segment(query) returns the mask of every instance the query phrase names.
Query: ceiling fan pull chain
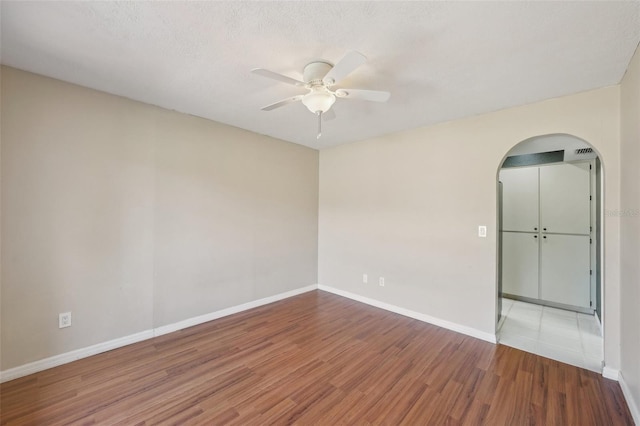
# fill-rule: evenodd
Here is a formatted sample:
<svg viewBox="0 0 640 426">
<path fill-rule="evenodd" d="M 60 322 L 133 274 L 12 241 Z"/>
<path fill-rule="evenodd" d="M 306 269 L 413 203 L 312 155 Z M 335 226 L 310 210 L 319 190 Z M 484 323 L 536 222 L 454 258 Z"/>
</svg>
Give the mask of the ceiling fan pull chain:
<svg viewBox="0 0 640 426">
<path fill-rule="evenodd" d="M 322 119 L 322 111 L 318 111 L 317 113 L 318 119 L 318 128 L 317 139 L 320 139 L 321 135 L 322 127 L 321 129 Z"/>
</svg>

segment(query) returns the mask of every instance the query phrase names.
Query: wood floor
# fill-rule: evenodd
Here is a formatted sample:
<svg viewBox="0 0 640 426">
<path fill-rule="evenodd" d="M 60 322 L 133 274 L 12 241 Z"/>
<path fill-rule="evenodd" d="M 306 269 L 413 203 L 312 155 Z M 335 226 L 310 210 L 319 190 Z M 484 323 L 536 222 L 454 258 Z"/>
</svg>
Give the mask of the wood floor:
<svg viewBox="0 0 640 426">
<path fill-rule="evenodd" d="M 156 424 L 256 425 L 275 424 L 382 424 L 437 425 L 452 424 L 521 425 L 629 425 L 634 424 L 618 384 L 595 373 L 504 346 L 498 346 L 326 293 L 316 291 L 85 359 L 0 385 L 1 424 L 111 424 L 133 425 Z"/>
</svg>

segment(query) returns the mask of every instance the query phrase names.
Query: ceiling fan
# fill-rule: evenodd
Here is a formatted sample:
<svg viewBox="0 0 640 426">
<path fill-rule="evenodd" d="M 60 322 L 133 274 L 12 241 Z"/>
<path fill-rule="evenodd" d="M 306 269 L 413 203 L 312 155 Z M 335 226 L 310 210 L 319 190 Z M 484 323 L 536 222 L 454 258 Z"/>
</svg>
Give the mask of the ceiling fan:
<svg viewBox="0 0 640 426">
<path fill-rule="evenodd" d="M 258 75 L 296 86 L 307 88 L 308 93 L 291 97 L 263 107 L 262 110 L 269 111 L 296 102 L 301 101 L 310 111 L 318 116 L 318 130 L 317 139 L 321 137 L 321 128 L 323 114 L 327 120 L 336 117 L 330 107 L 335 103 L 336 98 L 355 99 L 378 102 L 386 102 L 390 96 L 390 92 L 358 89 L 338 89 L 332 90 L 333 86 L 337 84 L 358 67 L 366 62 L 366 57 L 357 51 L 350 51 L 339 61 L 335 65 L 323 60 L 314 61 L 306 65 L 303 70 L 303 81 L 262 68 L 255 68 L 251 72 Z"/>
</svg>

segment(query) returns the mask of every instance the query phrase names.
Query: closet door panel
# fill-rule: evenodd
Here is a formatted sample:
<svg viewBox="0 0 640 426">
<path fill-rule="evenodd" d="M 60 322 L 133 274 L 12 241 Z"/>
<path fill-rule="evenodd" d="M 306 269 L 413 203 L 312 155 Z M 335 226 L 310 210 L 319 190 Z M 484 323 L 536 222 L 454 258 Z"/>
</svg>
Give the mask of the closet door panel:
<svg viewBox="0 0 640 426">
<path fill-rule="evenodd" d="M 507 294 L 537 299 L 539 297 L 538 284 L 538 269 L 539 237 L 534 233 L 502 232 L 502 291 Z"/>
<path fill-rule="evenodd" d="M 587 308 L 590 308 L 590 236 L 568 235 L 545 235 L 541 242 L 541 280 L 541 296 L 543 300 Z"/>
<path fill-rule="evenodd" d="M 502 207 L 502 230 L 509 231 L 536 232 L 538 225 L 538 212 L 539 208 L 538 189 L 538 167 L 529 167 L 527 168 L 509 168 L 501 170 L 500 175 L 503 190 Z"/>
<path fill-rule="evenodd" d="M 568 164 L 545 166 L 540 167 L 540 224 L 542 232 L 576 234 L 590 234 L 590 171 L 588 163 L 566 163 Z"/>
</svg>

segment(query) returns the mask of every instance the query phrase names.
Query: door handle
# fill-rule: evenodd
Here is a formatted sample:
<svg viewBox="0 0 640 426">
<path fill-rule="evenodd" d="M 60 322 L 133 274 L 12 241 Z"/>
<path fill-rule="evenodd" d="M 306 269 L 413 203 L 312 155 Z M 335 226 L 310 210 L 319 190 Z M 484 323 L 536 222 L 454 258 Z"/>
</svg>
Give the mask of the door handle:
<svg viewBox="0 0 640 426">
<path fill-rule="evenodd" d="M 536 235 L 534 235 L 534 238 L 536 239 L 539 237 Z"/>
</svg>

